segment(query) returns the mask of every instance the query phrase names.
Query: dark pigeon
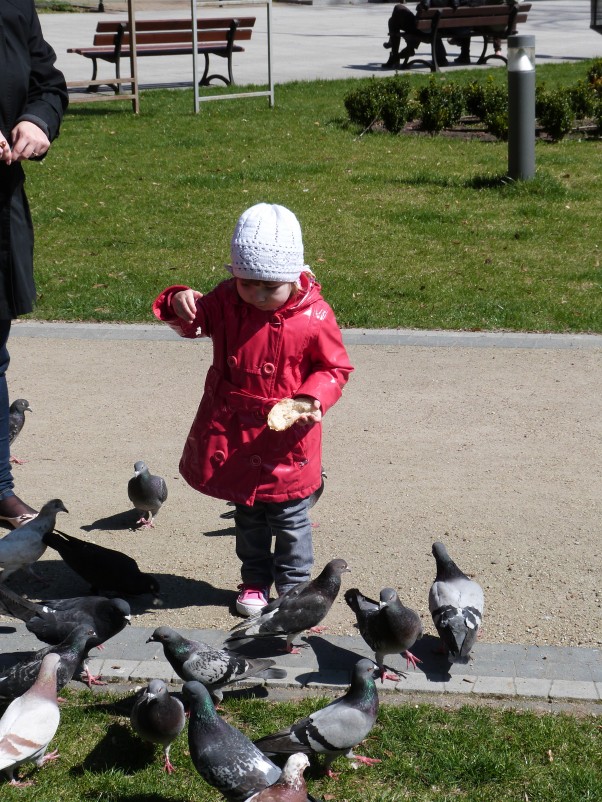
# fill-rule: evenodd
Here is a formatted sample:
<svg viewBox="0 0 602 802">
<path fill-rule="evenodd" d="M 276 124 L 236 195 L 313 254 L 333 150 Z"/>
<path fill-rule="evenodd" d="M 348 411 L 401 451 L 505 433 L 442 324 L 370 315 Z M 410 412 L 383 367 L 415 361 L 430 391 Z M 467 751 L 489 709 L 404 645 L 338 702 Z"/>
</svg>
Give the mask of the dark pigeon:
<svg viewBox="0 0 602 802">
<path fill-rule="evenodd" d="M 25 411 L 32 411 L 28 401 L 25 399 L 17 399 L 10 404 L 9 411 L 9 446 L 11 446 L 23 428 L 25 421 Z M 9 461 L 16 464 L 22 464 L 25 462 L 17 457 L 11 456 Z"/>
<path fill-rule="evenodd" d="M 330 561 L 315 579 L 298 584 L 263 608 L 260 614 L 240 623 L 233 627 L 226 642 L 250 638 L 286 635 L 286 650 L 291 653 L 299 653 L 292 645 L 295 637 L 305 630 L 312 629 L 319 631 L 318 626 L 328 613 L 340 589 L 342 574 L 350 571 L 345 560 L 335 559 Z"/>
<path fill-rule="evenodd" d="M 165 657 L 179 677 L 185 681 L 195 680 L 200 682 L 208 689 L 213 700 L 219 702 L 223 697 L 222 689 L 238 681 L 252 677 L 265 679 L 286 677 L 286 670 L 274 668 L 274 660 L 262 658 L 251 659 L 224 649 L 217 649 L 201 641 L 190 640 L 185 638 L 172 628 L 163 626 L 156 629 L 147 642 L 157 642 L 163 645 Z"/>
<path fill-rule="evenodd" d="M 188 739 L 190 755 L 195 768 L 207 783 L 216 788 L 228 802 L 244 802 L 255 793 L 273 784 L 280 776 L 281 770 L 270 760 L 241 732 L 220 718 L 204 685 L 197 681 L 188 681 L 183 686 L 183 695 L 190 714 L 188 729 Z"/>
<path fill-rule="evenodd" d="M 33 570 L 32 566 L 46 551 L 45 535 L 52 532 L 56 523 L 57 512 L 68 512 L 62 501 L 58 499 L 52 499 L 44 504 L 37 516 L 10 532 L 0 539 L 0 566 L 4 569 L 0 577 L 0 583 L 5 582 L 8 577 L 23 567 L 36 578 L 40 579 Z"/>
<path fill-rule="evenodd" d="M 375 652 L 375 660 L 380 670 L 381 678 L 400 679 L 396 675 L 387 673 L 384 663 L 385 657 L 390 654 L 400 653 L 404 655 L 408 668 L 410 663 L 415 667 L 421 661 L 409 651 L 417 639 L 421 638 L 423 633 L 421 620 L 418 613 L 402 604 L 396 591 L 391 588 L 381 589 L 379 602 L 364 596 L 357 588 L 346 590 L 344 596 L 345 600 L 356 616 L 359 631 L 366 642 Z"/>
<path fill-rule="evenodd" d="M 255 745 L 267 755 L 287 755 L 299 752 L 312 756 L 325 756 L 324 770 L 331 776 L 330 765 L 338 756 L 343 755 L 350 759 L 371 764 L 381 760 L 355 755 L 352 750 L 368 736 L 377 719 L 379 703 L 374 677 L 378 675 L 378 670 L 373 661 L 363 657 L 356 663 L 353 670 L 351 686 L 345 695 L 334 700 L 309 716 L 274 734 L 266 736 L 255 741 Z"/>
<path fill-rule="evenodd" d="M 128 481 L 128 497 L 141 517 L 137 522 L 142 528 L 154 527 L 154 518 L 167 498 L 168 493 L 165 481 L 162 477 L 151 474 L 146 464 L 142 461 L 137 461 L 134 466 L 134 476 Z"/>
<path fill-rule="evenodd" d="M 155 597 L 155 603 L 159 604 L 159 583 L 152 575 L 141 572 L 135 560 L 122 552 L 92 543 L 87 542 L 61 532 L 53 531 L 44 536 L 44 542 L 59 553 L 70 568 L 91 585 L 91 593 L 97 593 L 101 590 L 126 596 L 150 593 Z"/>
<path fill-rule="evenodd" d="M 303 772 L 309 764 L 309 759 L 305 754 L 295 753 L 289 757 L 282 771 L 280 778 L 276 783 L 261 791 L 249 798 L 248 802 L 305 802 L 308 798 Z"/>
<path fill-rule="evenodd" d="M 143 740 L 152 743 L 159 744 L 163 747 L 164 761 L 164 768 L 167 773 L 171 774 L 175 769 L 169 758 L 169 754 L 172 743 L 183 730 L 185 723 L 185 714 L 183 705 L 179 699 L 169 693 L 165 682 L 159 679 L 153 679 L 145 690 L 139 694 L 133 705 L 130 717 L 132 727 Z"/>
<path fill-rule="evenodd" d="M 446 650 L 450 661 L 464 663 L 468 662 L 470 652 L 477 638 L 484 611 L 484 595 L 481 586 L 462 572 L 450 557 L 444 545 L 436 541 L 431 548 L 436 561 L 437 573 L 429 593 L 429 607 L 434 624 Z"/>
<path fill-rule="evenodd" d="M 23 428 L 25 421 L 25 411 L 32 411 L 28 401 L 25 399 L 17 399 L 10 404 L 9 411 L 9 444 L 11 446 Z"/>
<path fill-rule="evenodd" d="M 38 676 L 43 658 L 48 654 L 57 654 L 60 658 L 57 674 L 57 693 L 73 678 L 77 670 L 81 667 L 89 649 L 88 641 L 96 635 L 94 630 L 81 625 L 74 628 L 66 639 L 56 645 L 49 646 L 22 660 L 0 674 L 0 700 L 11 701 L 32 687 Z"/>
<path fill-rule="evenodd" d="M 122 599 L 97 596 L 87 596 L 34 602 L 24 598 L 6 588 L 0 586 L 0 608 L 4 609 L 8 614 L 25 622 L 28 630 L 45 643 L 56 645 L 68 637 L 74 627 L 79 626 L 94 630 L 95 634 L 89 641 L 89 649 L 100 645 L 115 635 L 131 622 L 129 603 Z"/>
</svg>

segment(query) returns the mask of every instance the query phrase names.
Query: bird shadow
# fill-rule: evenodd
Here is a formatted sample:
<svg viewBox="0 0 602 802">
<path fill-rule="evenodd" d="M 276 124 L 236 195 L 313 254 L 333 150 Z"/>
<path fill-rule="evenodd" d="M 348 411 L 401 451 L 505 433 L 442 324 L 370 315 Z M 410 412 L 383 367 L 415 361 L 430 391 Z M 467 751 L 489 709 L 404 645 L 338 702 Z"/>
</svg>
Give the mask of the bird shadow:
<svg viewBox="0 0 602 802">
<path fill-rule="evenodd" d="M 451 663 L 448 659 L 446 654 L 441 651 L 441 642 L 439 638 L 432 635 L 425 635 L 415 643 L 411 650 L 414 655 L 420 660 L 419 669 L 424 673 L 428 680 L 435 682 L 447 681 L 451 678 L 450 671 Z"/>
<path fill-rule="evenodd" d="M 140 514 L 134 509 L 129 509 L 122 512 L 98 519 L 90 524 L 82 525 L 80 529 L 87 532 L 98 530 L 108 531 L 109 530 L 132 530 L 137 528 L 136 524 Z"/>
<path fill-rule="evenodd" d="M 159 606 L 165 609 L 177 609 L 189 607 L 222 606 L 234 611 L 237 591 L 216 587 L 205 581 L 170 573 L 152 573 L 161 586 L 161 600 L 159 604 L 149 595 L 132 596 L 101 590 L 100 595 L 125 598 L 129 603 L 133 613 L 137 614 Z M 23 574 L 14 584 L 11 589 L 19 593 L 25 593 L 29 598 L 42 599 L 53 599 L 92 595 L 91 586 L 59 558 L 55 560 L 45 560 L 37 564 L 36 569 L 43 581 L 34 580 Z M 16 631 L 7 627 L 6 632 Z"/>
<path fill-rule="evenodd" d="M 144 742 L 133 734 L 129 726 L 118 722 L 112 722 L 107 728 L 103 737 L 79 765 L 72 768 L 71 773 L 77 777 L 86 772 L 97 774 L 103 773 L 110 769 L 120 770 L 126 775 L 132 775 L 150 765 L 155 758 L 155 750 L 153 745 Z"/>
</svg>

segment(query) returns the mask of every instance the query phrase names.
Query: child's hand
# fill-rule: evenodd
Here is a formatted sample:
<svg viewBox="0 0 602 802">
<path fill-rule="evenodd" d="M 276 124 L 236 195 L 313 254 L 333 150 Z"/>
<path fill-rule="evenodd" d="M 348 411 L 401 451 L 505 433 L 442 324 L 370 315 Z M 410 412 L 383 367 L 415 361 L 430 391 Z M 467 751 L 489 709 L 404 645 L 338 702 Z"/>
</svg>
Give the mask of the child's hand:
<svg viewBox="0 0 602 802">
<path fill-rule="evenodd" d="M 203 297 L 203 294 L 196 290 L 188 289 L 175 293 L 171 299 L 171 306 L 174 313 L 183 320 L 188 323 L 192 323 L 196 316 L 196 301 Z"/>
<path fill-rule="evenodd" d="M 320 422 L 322 418 L 321 406 L 320 401 L 311 397 L 310 396 L 294 396 L 298 400 L 303 400 L 312 404 L 312 411 L 301 415 L 296 422 L 301 425 L 308 425 Z"/>
</svg>

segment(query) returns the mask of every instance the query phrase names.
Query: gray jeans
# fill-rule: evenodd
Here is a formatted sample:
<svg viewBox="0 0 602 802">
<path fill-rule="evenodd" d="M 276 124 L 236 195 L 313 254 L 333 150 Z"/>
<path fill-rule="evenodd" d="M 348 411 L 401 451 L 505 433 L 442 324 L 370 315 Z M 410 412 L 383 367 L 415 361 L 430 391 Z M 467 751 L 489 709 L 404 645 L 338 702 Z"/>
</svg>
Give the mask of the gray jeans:
<svg viewBox="0 0 602 802">
<path fill-rule="evenodd" d="M 274 581 L 278 594 L 283 593 L 295 585 L 310 578 L 313 564 L 313 550 L 311 525 L 308 514 L 309 498 L 276 503 L 257 502 L 252 506 L 235 504 L 236 552 L 242 563 L 241 574 L 243 583 L 269 587 Z M 272 554 L 272 537 L 274 537 L 274 549 Z"/>
</svg>

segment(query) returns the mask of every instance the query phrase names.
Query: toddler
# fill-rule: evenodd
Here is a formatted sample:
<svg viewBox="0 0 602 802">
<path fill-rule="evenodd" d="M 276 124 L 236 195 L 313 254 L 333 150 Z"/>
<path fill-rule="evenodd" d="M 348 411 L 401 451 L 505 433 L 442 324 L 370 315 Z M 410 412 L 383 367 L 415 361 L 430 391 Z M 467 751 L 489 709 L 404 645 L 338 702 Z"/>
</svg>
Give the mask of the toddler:
<svg viewBox="0 0 602 802">
<path fill-rule="evenodd" d="M 184 286 L 173 286 L 162 292 L 152 305 L 155 315 L 184 337 L 210 336 L 213 344 L 213 362 L 206 376 L 204 392 L 180 461 L 180 473 L 191 486 L 207 495 L 231 501 L 235 506 L 236 552 L 242 564 L 236 610 L 242 615 L 253 615 L 267 604 L 273 581 L 278 595 L 309 579 L 313 562 L 312 533 L 308 514 L 309 498 L 321 485 L 321 417 L 339 399 L 352 369 L 333 311 L 320 295 L 320 286 L 304 260 L 301 228 L 295 215 L 283 206 L 260 203 L 246 210 L 238 220 L 231 243 L 230 277 L 206 295 Z M 267 415 L 276 402 L 289 397 L 311 401 L 311 409 L 286 431 L 273 431 L 267 427 Z"/>
</svg>

